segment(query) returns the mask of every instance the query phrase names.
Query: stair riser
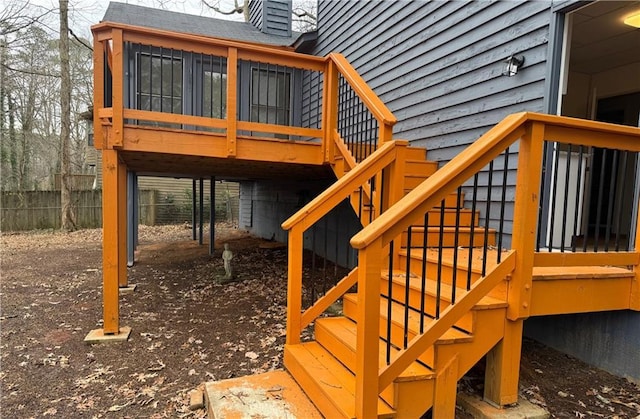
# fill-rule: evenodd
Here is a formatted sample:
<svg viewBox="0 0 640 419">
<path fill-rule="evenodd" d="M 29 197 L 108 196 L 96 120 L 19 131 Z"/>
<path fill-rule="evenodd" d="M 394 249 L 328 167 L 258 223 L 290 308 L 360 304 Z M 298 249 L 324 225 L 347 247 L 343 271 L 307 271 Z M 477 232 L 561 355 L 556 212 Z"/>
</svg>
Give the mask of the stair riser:
<svg viewBox="0 0 640 419">
<path fill-rule="evenodd" d="M 395 322 L 403 320 L 394 318 L 392 323 L 391 332 L 391 340 L 392 344 L 398 347 L 403 347 L 404 343 L 404 329 L 401 324 Z M 344 300 L 343 312 L 345 316 L 355 321 L 356 321 L 357 311 L 357 307 L 351 300 Z M 429 366 L 434 366 L 434 349 L 431 347 L 417 359 Z M 387 335 L 386 318 L 381 318 L 380 323 L 379 336 L 385 339 Z M 416 332 L 408 331 L 408 339 L 410 340 L 416 336 Z M 350 365 L 344 364 L 349 368 Z"/>
<path fill-rule="evenodd" d="M 472 332 L 473 322 L 473 312 L 468 312 L 454 325 L 457 327 L 468 332 Z M 424 310 L 427 315 L 434 317 L 436 312 L 436 297 L 425 293 L 424 302 Z M 404 285 L 393 282 L 392 291 L 393 300 L 404 304 L 406 300 L 405 289 Z M 420 310 L 421 304 L 421 291 L 411 288 L 409 289 L 409 306 L 417 310 Z M 384 279 L 381 282 L 380 290 L 382 295 L 386 297 L 388 296 L 388 280 Z M 449 302 L 441 299 L 440 304 L 440 314 L 450 305 Z M 447 296 L 449 299 L 451 296 Z"/>
<path fill-rule="evenodd" d="M 443 284 L 453 285 L 454 267 L 443 263 L 441 267 L 441 276 Z M 468 279 L 468 269 L 459 265 L 456 271 L 456 285 L 460 288 L 466 288 Z M 488 293 L 489 296 L 500 299 L 506 299 L 507 295 L 507 290 L 508 284 L 504 282 L 497 286 L 493 290 Z M 426 277 L 435 280 L 438 276 L 438 263 L 429 259 L 426 264 Z M 414 256 L 411 260 L 410 271 L 419 277 L 422 275 L 422 260 Z M 405 269 L 406 265 L 406 254 L 400 254 L 399 259 L 399 269 Z M 470 284 L 475 283 L 482 275 L 477 272 L 471 272 Z"/>
<path fill-rule="evenodd" d="M 436 172 L 438 168 L 438 164 L 439 163 L 425 160 L 414 160 L 408 159 L 405 163 L 405 176 L 410 177 L 421 177 L 425 179 L 427 178 Z"/>
<path fill-rule="evenodd" d="M 455 232 L 451 231 L 452 232 L 445 231 L 443 232 L 442 247 L 449 248 L 456 246 L 460 247 L 469 247 L 471 243 L 471 233 L 462 231 L 458 232 L 458 240 L 456 244 Z M 427 235 L 427 247 L 438 247 L 440 244 L 440 231 L 429 231 Z M 420 231 L 412 231 L 411 240 L 411 247 L 414 248 L 422 247 L 424 242 L 424 233 Z M 477 228 L 473 236 L 473 247 L 479 247 L 484 245 L 484 233 L 482 228 Z M 406 231 L 402 233 L 401 245 L 402 249 L 407 247 L 407 233 Z M 488 245 L 495 246 L 495 234 L 493 233 L 488 235 Z"/>
<path fill-rule="evenodd" d="M 321 412 L 324 417 L 339 418 L 343 418 L 348 417 L 332 403 L 330 398 L 323 394 L 323 390 L 321 389 L 309 370 L 305 366 L 300 364 L 296 358 L 290 354 L 285 346 L 283 362 L 287 370 L 293 377 L 316 407 Z"/>
<path fill-rule="evenodd" d="M 428 227 L 439 227 L 441 219 L 443 219 L 445 227 L 455 227 L 456 223 L 456 213 L 455 209 L 445 209 L 444 219 L 441 217 L 441 213 L 439 208 L 429 210 Z M 460 211 L 459 218 L 459 227 L 470 227 L 473 221 L 478 222 L 478 213 L 476 212 L 475 221 L 471 211 L 466 210 Z M 422 242 L 415 242 L 413 238 L 414 234 L 422 234 L 422 225 L 419 225 L 420 230 L 412 229 L 412 243 L 418 244 L 422 245 Z"/>
<path fill-rule="evenodd" d="M 452 193 L 454 194 L 450 194 L 445 197 L 445 208 L 450 208 L 454 209 L 457 208 L 457 193 Z M 409 193 L 414 189 L 412 188 L 405 188 L 404 192 L 404 196 L 405 195 Z M 464 194 L 462 194 L 461 197 L 461 202 L 464 202 Z M 440 204 L 435 207 L 440 208 Z"/>
</svg>

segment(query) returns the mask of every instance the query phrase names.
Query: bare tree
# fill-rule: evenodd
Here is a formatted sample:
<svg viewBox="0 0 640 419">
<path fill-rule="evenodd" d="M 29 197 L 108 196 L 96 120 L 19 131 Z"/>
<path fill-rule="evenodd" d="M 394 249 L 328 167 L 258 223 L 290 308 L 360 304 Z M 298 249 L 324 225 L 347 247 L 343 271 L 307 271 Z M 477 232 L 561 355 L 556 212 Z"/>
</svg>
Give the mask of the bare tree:
<svg viewBox="0 0 640 419">
<path fill-rule="evenodd" d="M 242 0 L 239 3 L 238 0 L 234 0 L 234 6 L 225 9 L 220 0 L 210 1 L 212 0 L 202 0 L 203 4 L 218 13 L 223 15 L 227 15 L 242 14 L 245 22 L 249 22 L 249 0 Z"/>
<path fill-rule="evenodd" d="M 75 230 L 76 226 L 75 221 L 75 216 L 71 196 L 70 173 L 70 157 L 71 111 L 71 83 L 69 59 L 69 38 L 68 15 L 68 0 L 59 0 L 60 14 L 60 39 L 59 43 L 61 84 L 60 95 L 61 117 L 60 143 L 61 145 L 61 206 L 62 214 L 61 225 L 63 230 L 70 231 Z"/>
</svg>

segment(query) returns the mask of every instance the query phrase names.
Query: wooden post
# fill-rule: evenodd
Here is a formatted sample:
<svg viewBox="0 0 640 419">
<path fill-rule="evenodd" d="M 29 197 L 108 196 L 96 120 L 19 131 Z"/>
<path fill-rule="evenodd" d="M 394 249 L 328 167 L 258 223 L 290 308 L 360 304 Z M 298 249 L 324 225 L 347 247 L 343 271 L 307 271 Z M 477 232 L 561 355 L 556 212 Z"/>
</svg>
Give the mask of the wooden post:
<svg viewBox="0 0 640 419">
<path fill-rule="evenodd" d="M 355 373 L 356 383 L 355 395 L 356 401 L 356 418 L 368 418 L 377 417 L 378 398 L 379 394 L 378 383 L 379 370 L 378 366 L 379 360 L 379 333 L 380 311 L 380 273 L 382 269 L 382 239 L 378 238 L 368 246 L 359 250 L 358 277 L 357 332 Z"/>
<path fill-rule="evenodd" d="M 303 235 L 304 231 L 298 226 L 294 226 L 289 232 L 288 241 L 288 280 L 287 301 L 286 344 L 300 344 L 301 322 L 302 298 L 302 277 L 303 271 L 302 267 L 303 263 Z"/>
<path fill-rule="evenodd" d="M 379 147 L 384 144 L 384 143 L 392 140 L 393 132 L 393 126 L 384 122 L 383 120 L 378 120 L 379 126 L 379 140 L 378 147 Z"/>
<path fill-rule="evenodd" d="M 455 419 L 457 387 L 458 358 L 456 355 L 444 365 L 438 365 L 436 369 L 437 373 L 435 381 L 432 416 L 435 418 L 446 418 Z"/>
<path fill-rule="evenodd" d="M 123 33 L 121 29 L 113 29 L 113 42 L 112 65 L 111 69 L 112 73 L 112 96 L 113 118 L 112 122 L 113 126 L 112 147 L 120 147 L 123 145 L 124 131 L 124 104 L 123 99 L 124 89 L 123 84 L 124 80 L 123 69 Z"/>
<path fill-rule="evenodd" d="M 127 262 L 127 189 L 127 172 L 126 165 L 121 162 L 118 157 L 118 163 L 117 168 L 118 172 L 117 177 L 117 209 L 118 237 L 117 241 L 118 251 L 118 285 L 123 288 L 128 287 Z"/>
<path fill-rule="evenodd" d="M 511 320 L 523 319 L 529 316 L 532 282 L 533 262 L 536 244 L 539 197 L 542 169 L 542 160 L 544 136 L 544 124 L 537 122 L 527 124 L 526 133 L 520 141 L 516 182 L 515 203 L 512 234 L 512 247 L 516 252 L 516 266 L 509 285 L 507 317 Z"/>
<path fill-rule="evenodd" d="M 518 167 L 516 186 L 512 246 L 515 251 L 516 263 L 509 285 L 507 317 L 503 339 L 487 354 L 487 364 L 485 376 L 485 399 L 501 406 L 516 403 L 518 395 L 518 384 L 522 339 L 523 319 L 529 316 L 531 296 L 533 264 L 535 250 L 540 186 L 541 181 L 544 134 L 544 124 L 537 122 L 527 124 L 525 135 L 520 139 Z"/>
<path fill-rule="evenodd" d="M 126 277 L 126 251 L 121 258 L 120 242 L 126 243 L 126 229 L 122 229 L 122 217 L 126 224 L 126 187 L 123 194 L 121 186 L 123 182 L 119 177 L 123 176 L 126 183 L 126 169 L 119 160 L 118 151 L 111 149 L 102 150 L 103 173 L 103 307 L 103 317 L 104 323 L 103 328 L 105 334 L 119 334 L 119 287 L 124 280 L 119 277 L 124 273 Z"/>
<path fill-rule="evenodd" d="M 329 58 L 326 65 L 323 88 L 323 99 L 322 118 L 323 128 L 322 149 L 324 161 L 333 163 L 335 156 L 335 149 L 333 137 L 333 131 L 337 128 L 338 108 L 338 72 L 335 63 Z"/>
<path fill-rule="evenodd" d="M 100 41 L 94 35 L 93 48 L 93 75 L 94 79 L 93 100 L 94 109 L 93 114 L 94 148 L 99 149 L 104 148 L 104 138 L 101 119 L 99 116 L 100 111 L 104 106 L 104 93 L 105 50 L 104 43 Z"/>
<path fill-rule="evenodd" d="M 215 245 L 215 183 L 215 176 L 210 176 L 210 219 L 209 242 L 209 255 L 213 255 L 215 250 L 214 243 Z"/>
<path fill-rule="evenodd" d="M 523 320 L 512 321 L 505 318 L 505 333 L 503 339 L 486 355 L 486 364 L 484 394 L 484 399 L 498 406 L 503 406 L 516 403 L 518 399 L 518 387 L 522 342 Z"/>
<path fill-rule="evenodd" d="M 238 67 L 237 49 L 232 47 L 228 49 L 227 66 L 227 153 L 228 157 L 235 157 L 237 152 L 237 146 L 236 142 L 237 132 L 237 91 L 238 87 L 237 82 L 237 65 Z"/>
<path fill-rule="evenodd" d="M 383 198 L 383 206 L 380 210 L 380 214 L 388 209 L 397 202 L 404 196 L 405 167 L 406 159 L 406 150 L 409 142 L 402 140 L 397 140 L 395 150 L 396 156 L 384 175 L 384 184 L 383 188 L 377 190 L 385 190 L 385 195 Z M 393 266 L 399 266 L 399 258 L 400 246 L 394 246 L 394 253 L 388 256 L 393 257 Z M 385 264 L 388 264 L 388 260 L 385 258 Z M 394 243 L 401 243 L 397 239 Z"/>
<path fill-rule="evenodd" d="M 635 265 L 633 268 L 635 277 L 632 283 L 631 289 L 630 300 L 630 310 L 640 311 L 640 265 Z M 636 252 L 640 252 L 640 207 L 637 213 L 638 213 L 638 219 L 636 227 L 636 233 L 634 247 Z"/>
</svg>

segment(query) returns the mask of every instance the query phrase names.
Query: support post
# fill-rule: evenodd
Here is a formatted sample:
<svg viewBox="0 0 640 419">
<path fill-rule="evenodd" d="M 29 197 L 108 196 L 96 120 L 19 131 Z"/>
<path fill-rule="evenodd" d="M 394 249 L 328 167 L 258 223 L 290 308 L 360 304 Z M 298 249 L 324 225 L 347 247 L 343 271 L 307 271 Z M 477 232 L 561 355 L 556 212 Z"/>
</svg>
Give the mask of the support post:
<svg viewBox="0 0 640 419">
<path fill-rule="evenodd" d="M 487 367 L 485 375 L 485 400 L 500 406 L 516 403 L 518 396 L 518 385 L 522 340 L 523 320 L 529 316 L 531 297 L 533 265 L 535 250 L 538 216 L 539 195 L 541 182 L 544 135 L 544 124 L 537 122 L 527 123 L 526 132 L 520 141 L 516 184 L 512 247 L 516 253 L 516 264 L 508 286 L 508 306 L 504 337 L 487 355 Z"/>
<path fill-rule="evenodd" d="M 118 283 L 120 288 L 128 288 L 127 261 L 127 214 L 128 182 L 126 165 L 117 156 L 118 163 L 117 168 L 118 172 L 117 179 L 117 191 L 118 199 L 117 208 L 118 214 L 117 218 L 118 226 L 118 239 L 117 243 L 118 255 L 118 267 L 119 271 L 118 278 Z"/>
<path fill-rule="evenodd" d="M 135 240 L 135 235 L 134 231 L 136 222 L 135 221 L 135 185 L 134 187 L 135 180 L 135 176 L 134 172 L 128 171 L 127 174 L 127 242 L 127 266 L 132 267 L 134 264 Z"/>
<path fill-rule="evenodd" d="M 368 246 L 359 251 L 357 322 L 355 379 L 356 383 L 355 393 L 356 405 L 356 417 L 361 418 L 377 417 L 378 398 L 379 394 L 378 382 L 379 372 L 378 368 L 379 360 L 379 332 L 380 310 L 380 273 L 382 269 L 382 239 L 378 238 Z"/>
<path fill-rule="evenodd" d="M 434 398 L 432 414 L 433 418 L 446 418 L 455 419 L 457 384 L 458 362 L 457 356 L 455 356 L 445 364 L 447 365 L 439 366 L 438 365 L 434 388 Z"/>
<path fill-rule="evenodd" d="M 127 183 L 120 179 L 125 177 L 126 169 L 123 163 L 119 161 L 118 151 L 111 149 L 102 150 L 103 171 L 103 306 L 104 334 L 116 334 L 120 332 L 119 315 L 119 287 L 121 283 L 126 282 L 126 259 L 121 257 L 122 253 L 119 248 L 120 244 L 124 241 L 126 230 L 121 228 L 124 223 L 120 220 L 126 213 L 126 186 L 123 191 L 122 185 Z M 120 278 L 124 271 L 125 278 Z"/>
<path fill-rule="evenodd" d="M 203 218 L 204 206 L 204 181 L 202 177 L 199 180 L 199 245 L 203 245 L 203 224 L 204 216 Z"/>
<path fill-rule="evenodd" d="M 105 80 L 105 44 L 94 36 L 93 47 L 93 75 L 94 79 L 93 100 L 94 107 L 93 114 L 94 148 L 99 149 L 104 148 L 104 137 L 102 123 L 100 116 L 99 117 L 100 111 L 105 105 L 105 94 L 104 90 Z"/>
<path fill-rule="evenodd" d="M 228 157 L 235 157 L 237 152 L 236 148 L 237 126 L 237 90 L 238 86 L 237 81 L 238 55 L 237 48 L 230 47 L 228 51 L 227 62 L 227 105 L 226 109 L 227 113 L 227 153 Z"/>
<path fill-rule="evenodd" d="M 287 300 L 286 343 L 290 345 L 300 344 L 301 322 L 302 298 L 303 248 L 303 240 L 304 231 L 297 225 L 289 230 L 288 243 L 288 265 Z"/>
<path fill-rule="evenodd" d="M 334 163 L 335 151 L 333 136 L 333 131 L 337 128 L 338 98 L 338 80 L 339 82 L 337 67 L 330 58 L 326 63 L 325 78 L 323 86 L 323 105 L 322 112 L 323 130 L 322 149 L 324 161 Z"/>
<path fill-rule="evenodd" d="M 112 75 L 112 96 L 113 118 L 112 122 L 113 126 L 113 134 L 111 138 L 112 142 L 111 146 L 121 147 L 123 145 L 124 133 L 124 100 L 123 102 L 124 89 L 123 84 L 124 80 L 123 37 L 123 33 L 122 29 L 113 29 L 112 35 L 113 35 L 112 65 L 111 69 Z"/>
<path fill-rule="evenodd" d="M 140 199 L 139 193 L 138 176 L 135 171 L 133 174 L 134 179 L 133 184 L 134 192 L 133 196 L 134 200 L 134 207 L 133 205 L 134 213 L 134 253 L 137 248 L 139 244 L 139 235 L 140 213 L 139 199 Z"/>
<path fill-rule="evenodd" d="M 490 403 L 501 407 L 503 406 L 517 403 L 518 397 L 518 386 L 522 344 L 523 320 L 512 321 L 505 318 L 505 333 L 503 339 L 486 355 L 486 364 L 484 394 L 484 399 Z"/>
<path fill-rule="evenodd" d="M 196 231 L 197 229 L 197 215 L 196 192 L 197 194 L 196 185 L 196 181 L 194 178 L 192 181 L 192 240 L 196 241 L 197 235 Z"/>
<path fill-rule="evenodd" d="M 213 255 L 215 251 L 216 227 L 216 177 L 212 175 L 209 181 L 209 221 L 209 255 Z"/>
</svg>

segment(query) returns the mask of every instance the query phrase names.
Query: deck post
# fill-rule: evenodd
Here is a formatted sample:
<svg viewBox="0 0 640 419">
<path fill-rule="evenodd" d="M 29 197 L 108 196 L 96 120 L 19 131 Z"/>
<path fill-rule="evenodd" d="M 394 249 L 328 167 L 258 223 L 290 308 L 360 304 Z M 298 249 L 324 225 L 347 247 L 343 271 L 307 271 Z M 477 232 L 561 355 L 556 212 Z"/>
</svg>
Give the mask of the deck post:
<svg viewBox="0 0 640 419">
<path fill-rule="evenodd" d="M 518 398 L 518 384 L 522 339 L 523 320 L 529 316 L 531 296 L 533 265 L 535 251 L 540 187 L 541 181 L 544 134 L 544 124 L 537 122 L 527 124 L 526 131 L 520 142 L 516 185 L 512 247 L 516 254 L 516 264 L 509 284 L 507 316 L 503 338 L 487 355 L 487 366 L 485 376 L 485 400 L 500 406 L 516 403 Z"/>
<path fill-rule="evenodd" d="M 197 206 L 196 195 L 197 191 L 196 186 L 196 180 L 192 178 L 192 240 L 196 241 L 197 235 L 197 209 L 196 204 Z"/>
<path fill-rule="evenodd" d="M 359 251 L 358 276 L 357 332 L 356 341 L 356 363 L 355 370 L 356 386 L 355 390 L 356 412 L 356 418 L 368 418 L 377 417 L 377 412 L 379 392 L 378 384 L 379 372 L 379 334 L 380 312 L 380 273 L 382 269 L 382 239 L 378 238 L 372 243 Z"/>
<path fill-rule="evenodd" d="M 334 163 L 335 151 L 333 135 L 333 131 L 337 128 L 338 98 L 338 72 L 335 63 L 329 59 L 326 64 L 325 77 L 323 88 L 323 101 L 322 116 L 323 130 L 322 149 L 324 161 Z"/>
<path fill-rule="evenodd" d="M 302 302 L 303 244 L 303 240 L 304 231 L 297 225 L 289 230 L 288 243 L 288 271 L 287 294 L 287 310 L 286 333 L 286 343 L 292 345 L 300 343 Z"/>
<path fill-rule="evenodd" d="M 199 232 L 198 241 L 199 239 L 199 245 L 203 245 L 203 225 L 204 219 L 203 215 L 204 211 L 204 182 L 203 178 L 200 178 L 199 181 Z"/>
<path fill-rule="evenodd" d="M 124 88 L 123 84 L 124 80 L 123 41 L 123 33 L 122 29 L 113 29 L 112 35 L 113 37 L 112 42 L 112 65 L 111 69 L 112 73 L 112 96 L 113 118 L 112 122 L 113 126 L 113 134 L 111 137 L 111 146 L 122 146 L 124 141 L 124 100 L 123 102 Z"/>
<path fill-rule="evenodd" d="M 636 264 L 633 268 L 635 276 L 631 286 L 630 303 L 630 310 L 640 311 L 640 265 Z M 636 252 L 640 252 L 640 216 L 639 214 L 636 229 L 636 234 L 634 244 L 634 248 Z M 640 214 L 640 207 L 637 213 Z"/>
<path fill-rule="evenodd" d="M 126 166 L 121 162 L 117 151 L 112 149 L 106 149 L 102 151 L 103 171 L 103 306 L 104 334 L 116 334 L 120 332 L 119 317 L 119 287 L 127 282 L 126 273 Z M 124 245 L 124 249 L 120 248 Z"/>
<path fill-rule="evenodd" d="M 214 245 L 215 237 L 215 176 L 211 176 L 210 181 L 210 219 L 209 242 L 209 255 L 213 255 L 215 249 Z"/>
<path fill-rule="evenodd" d="M 486 359 L 485 384 L 484 387 L 484 399 L 490 403 L 499 406 L 511 405 L 516 403 L 518 399 L 518 386 L 522 344 L 523 320 L 512 321 L 505 318 L 505 330 L 503 339 L 487 354 Z"/>
<path fill-rule="evenodd" d="M 237 81 L 238 53 L 237 48 L 230 47 L 228 50 L 227 63 L 227 105 L 226 109 L 227 115 L 227 153 L 228 157 L 235 157 L 237 152 L 237 94 L 238 86 Z"/>
</svg>

